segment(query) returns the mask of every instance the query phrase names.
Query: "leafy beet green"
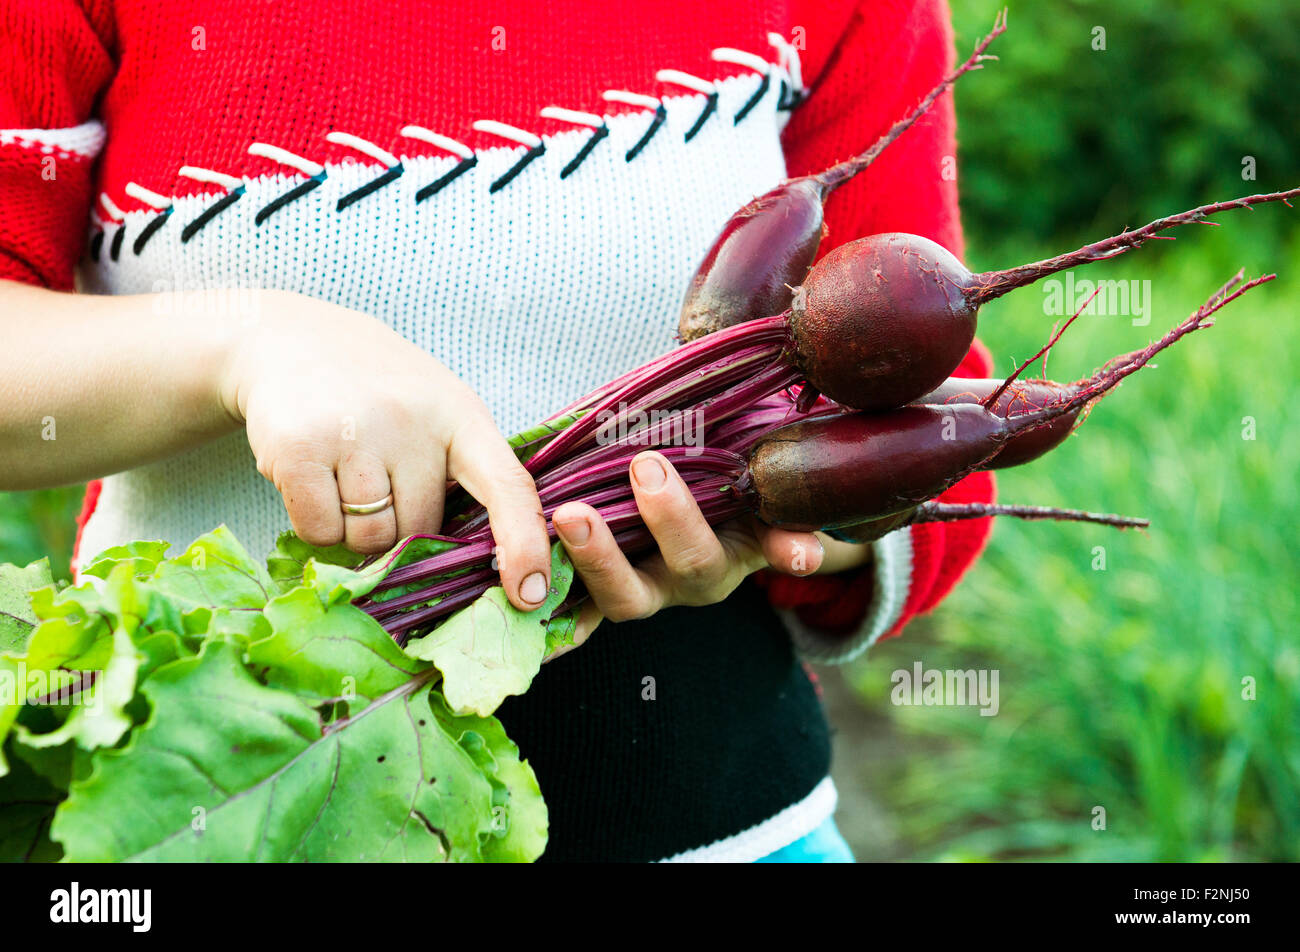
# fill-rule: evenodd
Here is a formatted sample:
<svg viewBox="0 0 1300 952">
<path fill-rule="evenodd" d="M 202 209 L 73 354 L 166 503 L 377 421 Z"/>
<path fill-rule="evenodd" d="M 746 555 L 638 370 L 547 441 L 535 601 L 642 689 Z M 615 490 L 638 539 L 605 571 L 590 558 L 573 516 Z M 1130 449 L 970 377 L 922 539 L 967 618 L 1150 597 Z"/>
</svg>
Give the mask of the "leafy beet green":
<svg viewBox="0 0 1300 952">
<path fill-rule="evenodd" d="M 286 535 L 263 566 L 222 526 L 169 560 L 163 543 L 135 543 L 110 549 L 88 563 L 77 586 L 56 587 L 44 565 L 0 568 L 0 749 L 10 756 L 0 763 L 0 857 L 10 859 L 287 861 L 291 860 L 528 861 L 540 855 L 546 844 L 546 808 L 533 773 L 491 713 L 506 695 L 525 691 L 547 653 L 572 639 L 574 611 L 555 614 L 567 596 L 574 572 L 558 546 L 553 557 L 552 590 L 545 606 L 528 615 L 512 608 L 498 587 L 404 648 L 358 605 L 393 570 L 456 548 L 456 541 L 435 537 L 406 540 L 387 555 L 368 561 L 340 548 L 316 549 Z"/>
</svg>

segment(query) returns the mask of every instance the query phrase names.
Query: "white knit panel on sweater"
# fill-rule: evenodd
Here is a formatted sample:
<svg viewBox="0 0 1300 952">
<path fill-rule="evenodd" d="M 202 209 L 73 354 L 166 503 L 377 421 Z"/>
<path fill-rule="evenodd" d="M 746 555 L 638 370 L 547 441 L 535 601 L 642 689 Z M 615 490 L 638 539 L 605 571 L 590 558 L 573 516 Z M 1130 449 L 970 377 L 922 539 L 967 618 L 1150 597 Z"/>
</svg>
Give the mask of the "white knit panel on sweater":
<svg viewBox="0 0 1300 952">
<path fill-rule="evenodd" d="M 493 195 L 488 189 L 525 151 L 508 147 L 478 153 L 478 165 L 427 200 L 417 204 L 415 193 L 456 166 L 456 157 L 402 157 L 404 175 L 339 212 L 336 201 L 384 171 L 370 161 L 327 166 L 323 184 L 255 226 L 256 211 L 305 180 L 298 172 L 245 180 L 246 193 L 184 244 L 181 230 L 222 196 L 175 198 L 172 215 L 136 255 L 131 243 L 156 212 L 127 213 L 127 238 L 114 262 L 108 251 L 116 225 L 109 225 L 98 261 L 87 265 L 81 279 L 85 291 L 119 294 L 207 288 L 277 288 L 301 292 L 374 315 L 446 363 L 481 395 L 506 434 L 521 429 L 605 381 L 673 347 L 680 300 L 694 270 L 731 212 L 784 177 L 777 82 L 738 125 L 731 119 L 758 90 L 757 75 L 720 80 L 718 113 L 684 142 L 706 99 L 700 95 L 666 99 L 667 122 L 633 162 L 624 157 L 646 131 L 649 112 L 606 117 L 609 134 L 565 180 L 560 173 L 593 134 L 585 128 L 545 138 L 546 152 Z M 108 478 L 80 546 L 82 559 L 129 539 L 164 539 L 179 547 L 223 522 L 257 555 L 269 550 L 289 522 L 277 493 L 257 472 L 244 436 L 237 434 L 183 455 Z"/>
</svg>

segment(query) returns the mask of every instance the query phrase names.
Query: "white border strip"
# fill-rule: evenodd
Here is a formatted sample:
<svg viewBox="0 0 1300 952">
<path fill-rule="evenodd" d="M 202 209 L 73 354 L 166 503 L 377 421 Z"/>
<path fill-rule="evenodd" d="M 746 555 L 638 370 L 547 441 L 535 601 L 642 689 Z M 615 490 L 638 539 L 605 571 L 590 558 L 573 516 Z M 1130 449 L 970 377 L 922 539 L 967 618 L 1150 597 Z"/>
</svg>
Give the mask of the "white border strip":
<svg viewBox="0 0 1300 952">
<path fill-rule="evenodd" d="M 16 144 L 37 149 L 44 154 L 53 154 L 56 150 L 82 158 L 95 158 L 102 148 L 106 137 L 104 126 L 98 120 L 91 120 L 76 126 L 51 129 L 0 129 L 0 145 Z"/>
<path fill-rule="evenodd" d="M 827 776 L 802 800 L 786 808 L 774 816 L 736 835 L 706 846 L 682 852 L 661 861 L 665 863 L 751 863 L 797 841 L 812 832 L 834 814 L 837 803 L 837 793 L 831 778 Z"/>
<path fill-rule="evenodd" d="M 101 192 L 99 196 L 99 200 L 111 219 L 115 222 L 122 222 L 125 218 L 124 213 L 108 195 L 107 193 Z"/>
</svg>

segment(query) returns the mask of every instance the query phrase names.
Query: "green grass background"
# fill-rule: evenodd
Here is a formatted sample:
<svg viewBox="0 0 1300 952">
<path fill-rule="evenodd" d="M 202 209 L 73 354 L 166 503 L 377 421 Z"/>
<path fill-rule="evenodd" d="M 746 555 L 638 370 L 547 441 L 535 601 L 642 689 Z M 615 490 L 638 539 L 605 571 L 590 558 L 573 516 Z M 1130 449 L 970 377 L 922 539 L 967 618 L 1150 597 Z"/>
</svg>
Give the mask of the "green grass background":
<svg viewBox="0 0 1300 952">
<path fill-rule="evenodd" d="M 1115 511 L 1151 518 L 1145 534 L 1070 524 L 999 522 L 986 555 L 938 611 L 846 672 L 892 751 L 869 775 L 892 837 L 891 856 L 917 859 L 1300 860 L 1300 544 L 1296 537 L 1300 420 L 1293 401 L 1300 375 L 1300 211 L 1278 207 L 1222 215 L 1220 228 L 1188 227 L 1172 242 L 1158 242 L 1076 273 L 1076 278 L 1150 279 L 1154 308 L 1149 328 L 1120 317 L 1081 317 L 1051 353 L 1050 377 L 1075 380 L 1114 354 L 1142 346 L 1197 305 L 1240 267 L 1280 276 L 1222 311 L 1216 326 L 1186 339 L 1103 401 L 1066 446 L 1038 462 L 1000 476 L 1001 500 Z M 1300 7 L 1281 4 L 1061 3 L 1011 6 L 1010 31 L 997 43 L 1001 61 L 963 80 L 957 92 L 963 205 L 972 268 L 1002 267 L 1032 260 L 1203 202 L 1300 184 L 1300 126 L 1294 80 L 1300 66 Z M 970 709 L 890 705 L 890 672 L 919 660 L 928 668 L 998 669 L 1002 710 L 992 718 Z M 1053 325 L 1040 290 L 1030 287 L 984 307 L 979 331 L 1004 373 L 1039 347 Z M 954 0 L 954 19 L 962 52 L 986 29 L 1000 3 Z M 1241 179 L 1245 155 L 1255 156 L 1257 181 Z M 1097 25 L 1107 28 L 1107 50 L 1090 48 Z M 1105 546 L 1106 570 L 1094 571 L 1094 546 Z M 1093 830 L 1094 808 L 1105 809 L 1106 829 Z M 1245 678 L 1254 679 L 1254 701 L 1242 698 Z M 1255 421 L 1254 440 L 1242 438 L 1247 416 Z"/>
<path fill-rule="evenodd" d="M 1239 267 L 1281 276 L 1223 311 L 1217 327 L 1193 335 L 1102 402 L 1078 434 L 1051 456 L 1000 478 L 1002 500 L 1125 512 L 1152 519 L 1149 533 L 1121 532 L 1090 526 L 1001 522 L 986 555 L 939 611 L 849 668 L 847 675 L 890 752 L 869 765 L 867 782 L 892 834 L 887 858 L 1181 860 L 1300 860 L 1300 658 L 1296 481 L 1300 473 L 1300 415 L 1292 401 L 1300 369 L 1300 210 L 1273 207 L 1224 215 L 1221 228 L 1194 227 L 1076 276 L 1150 280 L 1155 309 L 1149 328 L 1120 317 L 1081 318 L 1051 354 L 1050 376 L 1073 380 L 1114 354 L 1136 348 L 1189 312 Z M 1274 2 L 1192 5 L 1164 2 L 1071 2 L 1012 6 L 1010 31 L 997 45 L 1003 61 L 961 81 L 961 188 L 973 268 L 1022 263 L 1204 201 L 1300 183 L 1296 76 L 1300 74 L 1300 7 Z M 0 495 L 0 561 L 24 562 L 49 553 L 57 570 L 67 569 L 78 490 Z M 889 703 L 889 673 L 919 660 L 929 668 L 991 668 L 999 671 L 1001 712 L 980 718 L 972 708 L 896 708 Z M 985 307 L 980 330 L 1003 371 L 1037 348 L 1054 324 L 1033 287 Z M 998 3 L 955 0 L 954 17 L 962 52 L 987 29 Z M 1241 180 L 1244 155 L 1256 158 L 1258 181 Z M 1097 25 L 1107 29 L 1107 50 L 1090 48 Z M 1093 570 L 1095 546 L 1105 546 L 1106 569 Z M 1105 809 L 1106 830 L 1092 829 L 1095 808 Z M 1242 439 L 1245 417 L 1255 420 L 1255 439 Z M 1242 698 L 1245 678 L 1254 679 L 1254 700 Z"/>
</svg>

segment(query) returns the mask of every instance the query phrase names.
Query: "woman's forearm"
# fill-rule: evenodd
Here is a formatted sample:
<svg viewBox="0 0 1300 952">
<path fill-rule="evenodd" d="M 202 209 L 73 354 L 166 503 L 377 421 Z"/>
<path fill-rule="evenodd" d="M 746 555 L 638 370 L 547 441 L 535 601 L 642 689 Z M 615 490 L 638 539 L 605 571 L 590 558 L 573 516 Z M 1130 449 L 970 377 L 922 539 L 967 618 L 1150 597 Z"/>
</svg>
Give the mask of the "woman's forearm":
<svg viewBox="0 0 1300 952">
<path fill-rule="evenodd" d="M 237 429 L 240 424 L 223 406 L 219 393 L 224 370 L 240 334 L 256 320 L 263 299 L 258 291 L 112 296 L 68 294 L 0 280 L 0 479 L 0 490 L 32 489 L 77 482 L 134 467 L 184 450 Z"/>
</svg>

